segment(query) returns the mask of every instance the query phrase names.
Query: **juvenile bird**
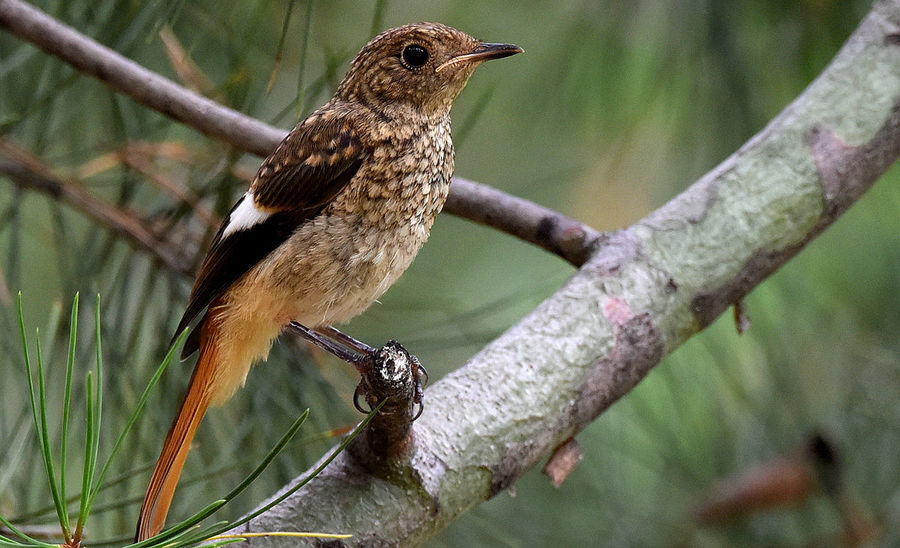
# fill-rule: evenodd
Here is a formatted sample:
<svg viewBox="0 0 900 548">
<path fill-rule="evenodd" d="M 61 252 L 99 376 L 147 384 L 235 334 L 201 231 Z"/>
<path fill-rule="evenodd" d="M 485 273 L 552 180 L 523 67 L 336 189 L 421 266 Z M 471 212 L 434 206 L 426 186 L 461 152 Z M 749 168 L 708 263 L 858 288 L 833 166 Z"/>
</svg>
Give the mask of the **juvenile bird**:
<svg viewBox="0 0 900 548">
<path fill-rule="evenodd" d="M 176 336 L 198 320 L 183 349 L 183 359 L 198 350 L 199 357 L 179 411 L 166 438 L 142 505 L 137 526 L 137 541 L 161 532 L 192 440 L 208 406 L 226 402 L 243 383 L 253 362 L 266 358 L 273 341 L 290 321 L 304 325 L 315 338 L 342 337 L 331 325 L 349 320 L 364 311 L 402 275 L 426 240 L 433 223 L 447 196 L 454 162 L 449 113 L 453 102 L 480 62 L 514 55 L 524 50 L 514 45 L 485 43 L 444 24 L 420 23 L 387 30 L 368 43 L 352 62 L 333 99 L 297 125 L 261 165 L 248 191 L 238 200 L 215 237 L 201 267 Z"/>
</svg>

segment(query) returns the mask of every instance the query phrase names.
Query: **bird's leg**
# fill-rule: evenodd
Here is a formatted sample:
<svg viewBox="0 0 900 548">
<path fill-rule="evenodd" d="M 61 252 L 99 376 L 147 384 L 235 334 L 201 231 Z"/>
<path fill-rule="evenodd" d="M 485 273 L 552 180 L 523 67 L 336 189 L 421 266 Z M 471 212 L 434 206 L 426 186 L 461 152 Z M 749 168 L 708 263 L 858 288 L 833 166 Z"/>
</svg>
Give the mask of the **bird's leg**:
<svg viewBox="0 0 900 548">
<path fill-rule="evenodd" d="M 372 354 L 375 350 L 374 348 L 363 342 L 358 340 L 351 336 L 346 334 L 332 326 L 323 326 L 316 329 L 319 333 L 336 341 L 342 344 L 348 348 L 352 349 L 361 354 Z"/>
<path fill-rule="evenodd" d="M 353 339 L 359 346 L 353 346 L 340 339 L 336 340 L 318 330 L 312 330 L 297 322 L 291 321 L 289 328 L 323 350 L 355 366 L 361 374 L 365 374 L 370 366 L 374 349 L 360 342 Z M 352 338 L 345 335 L 348 339 Z"/>
<path fill-rule="evenodd" d="M 323 350 L 354 366 L 360 374 L 361 379 L 355 390 L 353 399 L 354 407 L 362 413 L 368 413 L 359 402 L 360 396 L 365 396 L 366 389 L 365 380 L 372 367 L 375 350 L 364 343 L 346 335 L 333 328 L 328 329 L 341 334 L 340 338 L 329 336 L 319 330 L 313 330 L 293 320 L 288 327 L 293 331 Z M 350 344 L 350 340 L 357 344 Z"/>
<path fill-rule="evenodd" d="M 429 380 L 427 371 L 416 356 L 412 354 L 408 354 L 411 360 L 413 365 L 412 371 L 414 376 L 415 392 L 413 401 L 418 407 L 412 419 L 414 422 L 421 415 L 424 409 L 423 401 L 424 395 L 424 386 L 426 386 Z"/>
</svg>

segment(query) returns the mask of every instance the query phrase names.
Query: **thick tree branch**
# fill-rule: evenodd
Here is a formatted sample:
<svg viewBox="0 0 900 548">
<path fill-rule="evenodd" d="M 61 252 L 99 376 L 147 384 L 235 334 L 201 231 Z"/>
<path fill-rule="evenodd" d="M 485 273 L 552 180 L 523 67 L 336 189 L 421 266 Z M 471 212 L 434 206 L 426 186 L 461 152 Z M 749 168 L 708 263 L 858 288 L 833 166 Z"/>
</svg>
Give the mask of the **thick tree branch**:
<svg viewBox="0 0 900 548">
<path fill-rule="evenodd" d="M 630 228 L 600 237 L 594 254 L 560 290 L 459 369 L 427 390 L 425 414 L 414 424 L 412 445 L 388 473 L 373 478 L 352 454 L 344 453 L 301 491 L 237 531 L 298 530 L 335 530 L 354 534 L 348 545 L 409 545 L 430 537 L 465 511 L 515 482 L 523 473 L 581 429 L 641 381 L 657 363 L 788 260 L 836 219 L 897 160 L 900 146 L 900 0 L 884 0 L 876 6 L 825 71 L 795 102 L 731 157 L 669 203 Z M 252 543 L 279 544 L 275 538 Z"/>
<path fill-rule="evenodd" d="M 94 76 L 139 102 L 205 134 L 221 140 L 238 149 L 266 157 L 285 136 L 287 132 L 233 110 L 181 86 L 139 65 L 20 0 L 0 0 L 0 26 L 82 71 Z M 540 246 L 580 266 L 589 251 L 589 246 L 596 236 L 595 231 L 558 213 L 547 210 L 530 202 L 470 181 L 451 185 L 450 198 L 445 207 L 448 212 L 483 223 Z"/>
</svg>

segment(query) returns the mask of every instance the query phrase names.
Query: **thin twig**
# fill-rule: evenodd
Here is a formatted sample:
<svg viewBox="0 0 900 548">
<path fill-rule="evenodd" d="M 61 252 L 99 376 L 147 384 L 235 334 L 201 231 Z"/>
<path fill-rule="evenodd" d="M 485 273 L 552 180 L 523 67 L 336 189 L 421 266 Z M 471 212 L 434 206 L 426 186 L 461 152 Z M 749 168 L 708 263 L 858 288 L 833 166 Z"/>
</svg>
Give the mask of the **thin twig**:
<svg viewBox="0 0 900 548">
<path fill-rule="evenodd" d="M 192 91 L 208 96 L 216 96 L 217 99 L 222 99 L 214 83 L 196 64 L 184 48 L 172 28 L 168 25 L 163 25 L 159 32 L 160 39 L 163 43 L 166 54 L 173 68 L 184 85 L 188 86 Z"/>
<path fill-rule="evenodd" d="M 189 275 L 192 269 L 183 258 L 176 253 L 174 248 L 146 226 L 134 212 L 114 206 L 97 198 L 85 189 L 78 181 L 57 176 L 36 157 L 0 139 L 0 174 L 6 175 L 19 187 L 43 192 L 76 208 L 98 223 L 120 234 L 136 247 L 149 253 L 171 270 L 182 275 Z"/>
<path fill-rule="evenodd" d="M 238 149 L 261 156 L 267 156 L 285 136 L 287 132 L 231 109 L 185 88 L 143 67 L 20 0 L 0 0 L 0 25 L 12 33 L 70 64 L 79 70 L 97 77 L 111 87 L 130 96 L 137 101 L 207 135 L 223 141 Z M 479 222 L 508 233 L 557 254 L 577 266 L 583 264 L 597 235 L 596 231 L 563 215 L 474 182 L 457 178 L 452 186 L 445 210 L 453 214 Z"/>
<path fill-rule="evenodd" d="M 261 156 L 267 156 L 283 138 L 286 132 L 228 108 L 189 90 L 145 68 L 91 39 L 29 4 L 16 0 L 0 0 L 0 25 L 12 33 L 70 64 L 79 70 L 96 77 L 115 89 L 124 92 L 140 103 L 213 137 L 223 140 L 238 149 L 248 151 Z"/>
<path fill-rule="evenodd" d="M 194 213 L 203 220 L 206 225 L 212 228 L 216 228 L 222 220 L 208 207 L 200 202 L 199 198 L 189 189 L 166 175 L 154 165 L 151 156 L 140 150 L 126 147 L 117 154 L 121 161 L 133 169 L 141 173 L 163 190 L 170 194 L 182 202 L 189 205 Z"/>
<path fill-rule="evenodd" d="M 451 192 L 445 207 L 461 216 L 516 236 L 555 254 L 576 266 L 581 266 L 588 258 L 600 235 L 596 230 L 557 212 L 534 203 L 528 200 L 507 194 L 494 188 L 459 177 L 454 177 L 452 188 L 457 192 Z"/>
<path fill-rule="evenodd" d="M 184 184 L 174 180 L 155 167 L 155 159 L 167 159 L 179 164 L 204 165 L 200 155 L 182 143 L 173 141 L 161 142 L 151 142 L 137 141 L 126 143 L 116 149 L 87 161 L 76 170 L 75 175 L 81 179 L 86 179 L 110 169 L 126 165 L 141 173 L 163 190 L 190 207 L 196 215 L 207 224 L 209 228 L 217 228 L 221 220 L 207 205 L 203 204 L 198 196 Z"/>
<path fill-rule="evenodd" d="M 575 438 L 569 438 L 562 444 L 556 448 L 544 466 L 543 471 L 550 479 L 554 487 L 559 488 L 562 484 L 572 473 L 577 467 L 584 456 L 584 451 L 578 442 Z"/>
</svg>

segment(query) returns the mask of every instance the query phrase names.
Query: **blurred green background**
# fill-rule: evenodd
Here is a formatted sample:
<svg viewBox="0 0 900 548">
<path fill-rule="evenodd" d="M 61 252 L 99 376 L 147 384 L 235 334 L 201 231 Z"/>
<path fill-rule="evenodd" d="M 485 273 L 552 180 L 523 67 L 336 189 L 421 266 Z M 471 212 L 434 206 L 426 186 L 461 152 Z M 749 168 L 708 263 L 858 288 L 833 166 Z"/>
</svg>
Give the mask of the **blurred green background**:
<svg viewBox="0 0 900 548">
<path fill-rule="evenodd" d="M 125 55 L 179 82 L 190 63 L 170 61 L 161 35 L 171 31 L 200 75 L 186 79 L 219 101 L 287 129 L 330 96 L 351 58 L 367 40 L 383 28 L 420 20 L 442 21 L 487 40 L 519 43 L 527 53 L 480 69 L 453 109 L 458 174 L 554 208 L 603 230 L 629 225 L 665 202 L 736 149 L 793 99 L 822 70 L 872 5 L 868 0 L 718 0 L 538 2 L 394 1 L 66 1 L 37 1 L 41 8 Z M 875 545 L 900 543 L 900 172 L 895 169 L 824 235 L 745 299 L 753 328 L 739 336 L 729 314 L 664 361 L 638 388 L 578 436 L 585 458 L 559 490 L 535 469 L 508 491 L 479 506 L 431 542 L 434 546 L 707 545 L 837 545 L 848 535 L 847 515 L 854 517 Z M 22 290 L 28 329 L 41 328 L 55 391 L 60 385 L 66 326 L 63 319 L 52 353 L 54 316 L 65 318 L 76 290 L 84 296 L 79 374 L 94 364 L 90 344 L 93 295 L 101 293 L 106 370 L 103 456 L 157 363 L 161 360 L 190 288 L 190 279 L 171 272 L 69 207 L 0 179 L 0 514 L 20 517 L 50 503 L 31 430 L 13 295 Z M 135 212 L 179 242 L 209 235 L 209 227 L 164 185 L 181 189 L 221 216 L 247 185 L 237 174 L 255 171 L 260 159 L 235 152 L 138 105 L 9 35 L 0 33 L 0 139 L 32 152 L 59 174 L 80 178 L 90 193 Z M 464 363 L 468 357 L 550 294 L 573 272 L 566 263 L 510 236 L 443 214 L 415 264 L 384 299 L 345 329 L 372 344 L 394 337 L 420 356 L 435 380 Z M 269 361 L 251 374 L 245 389 L 203 424 L 184 479 L 172 515 L 181 516 L 227 492 L 306 406 L 313 411 L 297 442 L 229 512 L 239 515 L 317 459 L 334 441 L 326 433 L 359 420 L 350 403 L 356 379 L 353 369 L 282 339 Z M 799 454 L 814 431 L 828 438 L 836 451 L 840 493 L 820 489 L 794 506 L 748 513 L 727 524 L 701 525 L 693 512 L 715 481 L 770 460 Z M 139 472 L 104 491 L 88 533 L 93 540 L 130 536 L 147 477 L 188 375 L 190 363 L 170 368 L 114 473 Z M 179 155 L 137 154 L 144 168 L 121 161 L 125 144 L 176 143 Z M 46 515 L 26 519 L 30 523 L 53 522 Z"/>
</svg>

